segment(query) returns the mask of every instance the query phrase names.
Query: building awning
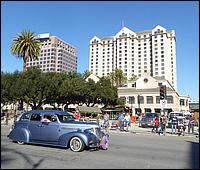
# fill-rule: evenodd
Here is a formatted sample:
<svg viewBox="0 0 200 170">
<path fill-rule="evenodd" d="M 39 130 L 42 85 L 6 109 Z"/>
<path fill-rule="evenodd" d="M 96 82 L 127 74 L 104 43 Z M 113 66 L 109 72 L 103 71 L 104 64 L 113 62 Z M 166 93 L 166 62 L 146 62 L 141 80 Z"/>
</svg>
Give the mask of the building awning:
<svg viewBox="0 0 200 170">
<path fill-rule="evenodd" d="M 92 107 L 82 106 L 77 106 L 78 109 L 80 113 L 101 113 L 103 112 L 99 109 L 101 108 L 96 107 Z"/>
</svg>

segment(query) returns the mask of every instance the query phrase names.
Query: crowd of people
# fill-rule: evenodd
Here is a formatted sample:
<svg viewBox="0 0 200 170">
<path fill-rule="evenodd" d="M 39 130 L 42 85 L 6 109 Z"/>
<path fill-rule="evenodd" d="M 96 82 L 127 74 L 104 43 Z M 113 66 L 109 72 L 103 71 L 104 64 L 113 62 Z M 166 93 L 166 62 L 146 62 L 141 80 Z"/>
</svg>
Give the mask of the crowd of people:
<svg viewBox="0 0 200 170">
<path fill-rule="evenodd" d="M 176 116 L 176 114 L 172 115 L 169 119 L 166 115 L 162 114 L 164 115 L 157 116 L 153 119 L 154 123 L 153 127 L 152 128 L 152 132 L 157 134 L 160 135 L 166 135 L 166 132 L 167 124 L 168 126 L 170 121 L 171 129 L 171 134 L 180 135 L 185 135 L 186 129 L 188 134 L 192 133 L 192 134 L 194 133 L 194 129 L 195 123 L 194 115 L 187 116 L 181 119 Z M 121 131 L 129 131 L 129 127 L 130 128 L 133 121 L 131 120 L 132 114 L 126 113 L 120 113 L 117 117 L 117 123 L 116 128 L 117 128 Z M 109 120 L 109 114 L 107 113 L 105 113 L 103 117 L 103 127 L 107 129 L 110 127 Z M 139 121 L 139 118 L 138 119 Z"/>
<path fill-rule="evenodd" d="M 192 134 L 194 133 L 194 129 L 195 123 L 194 115 L 187 116 L 182 118 L 178 118 L 174 113 L 171 117 L 171 118 L 168 119 L 168 117 L 164 115 L 162 115 L 159 117 L 155 117 L 154 120 L 154 125 L 152 129 L 152 132 L 158 133 L 159 135 L 163 134 L 164 136 L 166 133 L 166 127 L 168 122 L 172 123 L 171 124 L 171 134 L 185 135 L 186 129 L 188 134 L 192 133 Z"/>
</svg>

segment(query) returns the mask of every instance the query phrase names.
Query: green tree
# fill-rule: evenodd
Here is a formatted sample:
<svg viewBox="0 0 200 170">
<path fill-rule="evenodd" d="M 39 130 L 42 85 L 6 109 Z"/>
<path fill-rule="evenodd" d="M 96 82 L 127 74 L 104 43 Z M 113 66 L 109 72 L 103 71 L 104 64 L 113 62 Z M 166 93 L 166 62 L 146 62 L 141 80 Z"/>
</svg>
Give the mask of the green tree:
<svg viewBox="0 0 200 170">
<path fill-rule="evenodd" d="M 40 53 L 40 49 L 39 44 L 40 46 L 40 41 L 36 39 L 36 35 L 35 37 L 34 32 L 28 31 L 24 30 L 26 31 L 22 31 L 22 33 L 18 34 L 17 35 L 13 40 L 12 42 L 11 51 L 12 54 L 19 58 L 22 58 L 24 63 L 23 62 L 24 66 L 23 68 L 25 69 L 25 62 L 29 59 L 37 59 Z"/>
<path fill-rule="evenodd" d="M 89 78 L 87 82 L 85 82 L 85 86 L 84 90 L 85 89 L 83 93 L 84 97 L 84 102 L 87 106 L 91 106 L 91 107 L 95 105 L 97 102 L 98 97 L 97 96 L 97 87 L 95 82 L 93 81 L 95 80 L 90 79 Z"/>
<path fill-rule="evenodd" d="M 117 97 L 118 99 L 117 88 L 113 86 L 109 78 L 105 77 L 102 77 L 97 83 L 97 88 L 96 86 L 97 92 L 95 92 L 99 95 L 97 95 L 98 99 L 98 103 L 103 104 L 104 104 L 104 107 L 107 107 L 109 105 L 115 105 L 116 103 Z"/>
<path fill-rule="evenodd" d="M 10 92 L 12 88 L 12 75 L 11 73 L 7 73 L 1 72 L 1 103 L 3 106 L 7 104 L 8 104 L 13 101 L 13 97 L 11 93 Z"/>
<path fill-rule="evenodd" d="M 26 70 L 28 71 L 23 72 L 23 81 L 22 79 L 23 85 L 23 89 L 24 93 L 23 98 L 24 96 L 24 101 L 32 107 L 32 109 L 36 109 L 41 108 L 42 104 L 44 104 L 45 100 L 46 100 L 45 91 L 46 83 L 43 78 L 43 74 L 39 68 L 35 67 L 31 67 Z"/>
<path fill-rule="evenodd" d="M 82 72 L 82 76 L 84 80 L 85 79 L 92 74 L 92 72 L 87 70 L 85 70 L 83 74 Z"/>
<path fill-rule="evenodd" d="M 110 73 L 108 77 L 110 78 L 112 85 L 115 85 L 116 87 L 120 87 L 125 83 L 127 79 L 122 70 L 117 68 L 118 69 L 116 69 L 112 72 Z"/>
</svg>

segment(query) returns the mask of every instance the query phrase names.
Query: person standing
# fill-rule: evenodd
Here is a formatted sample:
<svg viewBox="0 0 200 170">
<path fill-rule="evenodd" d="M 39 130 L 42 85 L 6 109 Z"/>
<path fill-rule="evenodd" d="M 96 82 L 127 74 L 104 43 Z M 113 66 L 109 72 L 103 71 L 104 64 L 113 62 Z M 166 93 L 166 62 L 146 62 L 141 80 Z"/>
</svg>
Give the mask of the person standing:
<svg viewBox="0 0 200 170">
<path fill-rule="evenodd" d="M 163 134 L 165 137 L 166 133 L 166 129 L 167 123 L 168 119 L 167 121 L 167 116 L 165 114 L 163 117 Z"/>
<path fill-rule="evenodd" d="M 155 117 L 154 120 L 154 125 L 152 131 L 153 132 L 154 130 L 157 134 L 158 131 L 159 121 L 157 117 Z M 155 129 L 156 129 L 156 130 L 155 131 Z"/>
<path fill-rule="evenodd" d="M 141 127 L 142 115 L 143 114 L 141 114 L 138 119 L 139 119 L 139 127 Z"/>
<path fill-rule="evenodd" d="M 101 115 L 102 114 L 98 113 L 96 118 L 97 120 L 97 124 L 101 125 L 100 124 Z"/>
<path fill-rule="evenodd" d="M 120 125 L 120 130 L 124 130 L 124 117 L 123 113 L 121 113 L 118 119 L 119 119 Z"/>
<path fill-rule="evenodd" d="M 189 118 L 188 115 L 185 119 L 184 124 L 185 126 L 185 130 L 187 127 L 188 134 L 189 132 Z"/>
<path fill-rule="evenodd" d="M 176 134 L 177 132 L 177 128 L 178 120 L 176 115 L 174 114 L 173 113 L 172 122 L 171 120 L 172 130 L 172 134 Z"/>
<path fill-rule="evenodd" d="M 127 113 L 126 113 L 124 118 L 126 122 L 126 131 L 128 131 L 130 126 L 130 115 Z"/>
<path fill-rule="evenodd" d="M 104 115 L 104 127 L 107 131 L 109 127 L 109 114 L 106 112 Z"/>
<path fill-rule="evenodd" d="M 162 115 L 160 116 L 159 127 L 160 125 L 159 135 L 162 134 L 164 134 L 164 121 L 163 123 L 164 119 L 164 116 Z"/>
<path fill-rule="evenodd" d="M 191 129 L 193 135 L 194 131 L 194 126 L 195 122 L 193 114 L 189 117 L 189 118 L 188 132 L 189 134 Z"/>
<path fill-rule="evenodd" d="M 74 116 L 77 122 L 78 121 L 79 121 L 81 117 L 79 110 L 78 112 L 77 110 L 74 114 Z"/>
</svg>

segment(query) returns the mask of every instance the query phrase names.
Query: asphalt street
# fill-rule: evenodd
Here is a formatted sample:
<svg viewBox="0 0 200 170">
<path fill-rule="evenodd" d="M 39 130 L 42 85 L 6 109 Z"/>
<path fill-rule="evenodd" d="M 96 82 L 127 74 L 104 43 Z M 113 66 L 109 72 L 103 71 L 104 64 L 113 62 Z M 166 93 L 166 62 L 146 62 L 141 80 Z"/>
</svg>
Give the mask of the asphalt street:
<svg viewBox="0 0 200 170">
<path fill-rule="evenodd" d="M 69 149 L 60 148 L 35 145 L 20 145 L 9 140 L 7 137 L 9 130 L 9 126 L 1 126 L 1 168 L 4 169 L 70 169 L 97 169 L 101 168 L 106 169 L 129 169 L 127 168 L 136 169 L 199 169 L 199 138 L 192 136 L 161 136 L 153 134 L 146 134 L 115 131 L 110 131 L 110 146 L 108 150 L 87 150 L 77 153 L 73 152 Z"/>
</svg>

